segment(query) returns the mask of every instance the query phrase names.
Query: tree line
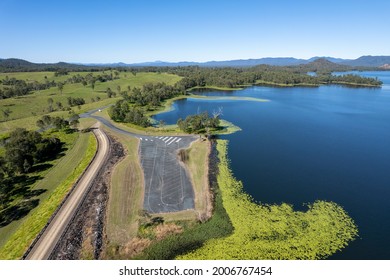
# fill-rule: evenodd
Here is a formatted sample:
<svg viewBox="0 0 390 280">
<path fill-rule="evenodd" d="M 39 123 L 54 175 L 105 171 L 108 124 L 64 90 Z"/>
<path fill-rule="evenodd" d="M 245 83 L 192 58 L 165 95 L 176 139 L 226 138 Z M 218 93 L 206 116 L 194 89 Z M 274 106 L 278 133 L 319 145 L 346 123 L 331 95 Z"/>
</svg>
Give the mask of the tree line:
<svg viewBox="0 0 390 280">
<path fill-rule="evenodd" d="M 4 85 L 3 86 L 0 90 L 0 99 L 4 99 L 9 98 L 26 95 L 31 93 L 32 91 L 43 90 L 50 88 L 57 85 L 57 83 L 53 81 L 48 81 L 47 79 L 44 83 L 40 83 L 36 81 L 29 83 L 23 80 L 21 80 L 14 78 L 10 78 L 6 75 L 5 79 L 0 80 L 0 84 Z"/>
<path fill-rule="evenodd" d="M 201 87 L 214 86 L 232 88 L 260 83 L 267 83 L 284 86 L 308 85 L 315 86 L 332 83 L 349 82 L 359 85 L 366 85 L 379 86 L 383 83 L 377 79 L 363 77 L 356 75 L 335 76 L 330 73 L 331 69 L 326 66 L 323 68 L 315 64 L 317 68 L 314 69 L 320 75 L 314 76 L 307 75 L 308 70 L 313 70 L 309 64 L 306 68 L 302 67 L 287 67 L 263 65 L 247 68 L 214 68 L 186 67 L 170 69 L 170 73 L 179 75 L 184 78 L 177 83 L 184 89 L 190 89 L 194 87 Z"/>
</svg>

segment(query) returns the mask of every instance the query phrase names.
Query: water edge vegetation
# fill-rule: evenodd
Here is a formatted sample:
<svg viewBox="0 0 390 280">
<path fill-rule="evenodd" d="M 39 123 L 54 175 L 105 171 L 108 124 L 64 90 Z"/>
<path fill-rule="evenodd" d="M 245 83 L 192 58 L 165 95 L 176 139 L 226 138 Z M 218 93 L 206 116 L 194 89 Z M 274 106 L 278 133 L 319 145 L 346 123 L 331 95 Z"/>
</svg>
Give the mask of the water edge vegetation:
<svg viewBox="0 0 390 280">
<path fill-rule="evenodd" d="M 284 203 L 280 205 L 268 205 L 254 202 L 252 198 L 243 191 L 242 183 L 234 178 L 229 167 L 229 161 L 227 157 L 227 140 L 218 140 L 217 148 L 219 155 L 219 172 L 217 177 L 219 188 L 223 198 L 223 205 L 234 228 L 233 234 L 223 238 L 210 240 L 201 248 L 180 257 L 178 259 L 322 259 L 327 257 L 347 246 L 349 242 L 355 239 L 358 233 L 357 227 L 354 222 L 343 209 L 342 207 L 333 202 L 319 201 L 307 205 L 308 212 L 294 211 L 292 206 Z"/>
</svg>

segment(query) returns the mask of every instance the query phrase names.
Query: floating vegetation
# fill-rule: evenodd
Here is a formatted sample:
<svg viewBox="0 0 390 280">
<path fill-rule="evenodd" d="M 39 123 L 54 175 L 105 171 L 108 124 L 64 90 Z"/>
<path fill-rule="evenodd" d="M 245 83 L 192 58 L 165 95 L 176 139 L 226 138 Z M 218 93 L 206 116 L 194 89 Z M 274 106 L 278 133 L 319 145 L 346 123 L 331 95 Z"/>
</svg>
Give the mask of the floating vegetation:
<svg viewBox="0 0 390 280">
<path fill-rule="evenodd" d="M 218 181 L 223 200 L 223 205 L 234 227 L 233 233 L 227 237 L 209 240 L 200 248 L 178 258 L 185 259 L 324 259 L 347 246 L 358 234 L 357 226 L 342 207 L 333 202 L 319 201 L 309 204 L 307 212 L 295 211 L 292 206 L 284 203 L 280 205 L 270 205 L 255 203 L 251 197 L 243 191 L 243 184 L 234 178 L 230 169 L 227 154 L 227 141 L 219 140 L 217 147 L 220 159 Z"/>
</svg>

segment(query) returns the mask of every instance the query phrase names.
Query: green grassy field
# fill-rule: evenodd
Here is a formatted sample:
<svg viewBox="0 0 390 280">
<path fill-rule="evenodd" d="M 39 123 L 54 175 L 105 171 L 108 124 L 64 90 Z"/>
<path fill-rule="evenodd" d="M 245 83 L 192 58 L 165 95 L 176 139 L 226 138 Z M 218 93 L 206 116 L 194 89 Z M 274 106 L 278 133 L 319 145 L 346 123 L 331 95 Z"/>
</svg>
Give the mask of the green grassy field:
<svg viewBox="0 0 390 280">
<path fill-rule="evenodd" d="M 75 143 L 70 143 L 70 138 L 68 144 L 72 145 L 66 155 L 53 164 L 56 164 L 42 176 L 45 178 L 39 181 L 34 185 L 34 189 L 43 189 L 48 190 L 39 197 L 40 201 L 39 205 L 21 220 L 15 221 L 8 225 L 0 229 L 0 241 L 2 245 L 0 248 L 0 259 L 16 259 L 20 258 L 39 232 L 45 225 L 58 206 L 89 163 L 95 153 L 97 145 L 95 138 L 91 133 L 79 134 L 75 134 L 77 139 L 74 139 Z"/>
<path fill-rule="evenodd" d="M 120 97 L 109 99 L 105 91 L 109 86 L 113 92 L 117 92 L 117 86 L 121 86 L 121 90 L 127 90 L 127 86 L 134 87 L 140 87 L 146 83 L 151 83 L 164 82 L 167 84 L 173 84 L 182 79 L 178 76 L 164 73 L 137 73 L 134 77 L 133 73 L 121 72 L 118 79 L 106 82 L 96 82 L 94 90 L 90 85 L 84 86 L 80 83 L 72 84 L 66 84 L 61 94 L 56 86 L 46 90 L 37 91 L 25 96 L 18 97 L 0 100 L 0 108 L 6 108 L 11 111 L 10 116 L 6 119 L 4 115 L 0 114 L 0 133 L 7 129 L 7 127 L 13 127 L 25 124 L 32 129 L 37 119 L 33 116 L 40 116 L 49 113 L 48 108 L 49 104 L 47 99 L 53 99 L 53 107 L 56 107 L 56 102 L 61 102 L 64 107 L 68 106 L 67 101 L 67 97 L 80 98 L 84 98 L 86 104 L 81 106 L 81 110 L 76 107 L 72 108 L 76 113 L 104 106 L 115 102 Z M 20 73 L 0 73 L 0 80 L 6 77 L 34 81 L 43 82 L 46 76 L 49 81 L 63 81 L 74 75 L 79 74 L 84 77 L 89 72 L 71 72 L 66 76 L 54 77 L 54 72 L 22 72 Z M 52 115 L 66 115 L 68 112 L 56 112 Z M 102 72 L 93 72 L 94 77 L 104 72 Z M 23 119 L 24 120 L 14 123 L 11 121 Z M 101 101 L 96 102 L 98 96 Z M 94 97 L 95 102 L 91 101 Z M 7 121 L 7 123 L 1 123 L 1 122 Z"/>
</svg>

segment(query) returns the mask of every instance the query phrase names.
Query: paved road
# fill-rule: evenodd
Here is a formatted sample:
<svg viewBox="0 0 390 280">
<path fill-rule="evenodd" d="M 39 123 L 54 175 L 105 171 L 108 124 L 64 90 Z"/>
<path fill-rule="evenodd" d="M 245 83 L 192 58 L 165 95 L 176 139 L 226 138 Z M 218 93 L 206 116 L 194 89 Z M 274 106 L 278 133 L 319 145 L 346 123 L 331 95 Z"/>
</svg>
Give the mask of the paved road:
<svg viewBox="0 0 390 280">
<path fill-rule="evenodd" d="M 88 190 L 96 175 L 101 168 L 109 151 L 109 140 L 103 131 L 99 129 L 94 129 L 94 133 L 98 141 L 98 151 L 93 161 L 79 181 L 77 185 L 70 194 L 42 235 L 38 240 L 32 249 L 26 257 L 26 259 L 37 260 L 48 259 L 52 251 L 61 237 L 64 231 L 75 214 L 80 204 L 83 200 Z"/>
<path fill-rule="evenodd" d="M 191 143 L 198 138 L 194 136 L 150 136 L 128 132 L 117 127 L 109 121 L 102 117 L 91 115 L 100 109 L 97 109 L 81 115 L 81 117 L 91 117 L 96 119 L 111 129 L 119 133 L 140 139 L 140 148 L 139 150 L 141 163 L 144 173 L 145 190 L 144 201 L 144 209 L 151 213 L 159 213 L 174 212 L 194 208 L 194 193 L 190 178 L 183 165 L 178 158 L 178 153 L 180 149 L 189 147 Z"/>
</svg>

